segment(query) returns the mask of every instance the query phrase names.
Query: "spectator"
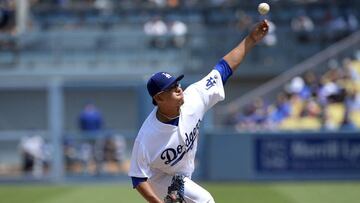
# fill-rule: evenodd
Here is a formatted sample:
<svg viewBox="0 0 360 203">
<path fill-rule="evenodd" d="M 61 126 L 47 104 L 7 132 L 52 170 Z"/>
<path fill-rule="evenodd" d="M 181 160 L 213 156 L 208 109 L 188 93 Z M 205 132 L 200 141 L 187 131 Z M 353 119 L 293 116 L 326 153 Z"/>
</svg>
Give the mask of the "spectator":
<svg viewBox="0 0 360 203">
<path fill-rule="evenodd" d="M 175 21 L 170 22 L 169 27 L 169 31 L 171 35 L 171 42 L 170 40 L 171 45 L 177 48 L 182 48 L 185 44 L 186 42 L 187 26 L 185 23 L 179 20 L 175 20 Z"/>
<path fill-rule="evenodd" d="M 11 51 L 16 54 L 17 50 L 17 44 L 18 44 L 16 36 L 16 24 L 15 3 L 11 1 L 1 1 L 0 6 L 0 51 L 4 51 L 6 52 Z"/>
<path fill-rule="evenodd" d="M 96 169 L 96 173 L 98 173 L 98 164 L 99 160 L 95 158 L 97 158 L 95 154 L 95 150 L 94 148 L 95 142 L 89 142 L 91 143 L 85 142 L 86 143 L 82 143 L 79 145 L 78 154 L 78 158 L 81 164 L 83 174 L 87 174 L 91 173 L 92 170 L 91 170 L 93 163 L 94 158 L 96 161 L 96 166 L 95 164 Z"/>
<path fill-rule="evenodd" d="M 167 26 L 166 25 L 164 21 L 162 20 L 160 16 L 156 16 L 149 21 L 144 24 L 144 33 L 150 37 L 150 47 L 155 48 L 165 48 L 166 44 L 166 40 L 165 37 L 168 32 Z"/>
<path fill-rule="evenodd" d="M 345 110 L 344 117 L 340 125 L 340 130 L 346 130 L 344 131 L 351 130 L 355 130 L 356 128 L 356 126 L 351 119 L 350 110 L 348 106 L 346 106 Z"/>
<path fill-rule="evenodd" d="M 5 7 L 5 8 L 0 7 L 0 27 L 1 31 L 12 32 L 15 28 L 15 23 L 16 25 L 15 18 L 15 12 L 14 8 L 9 7 Z"/>
<path fill-rule="evenodd" d="M 294 17 L 291 21 L 291 27 L 292 29 L 296 34 L 298 42 L 302 43 L 306 43 L 311 41 L 312 39 L 312 33 L 314 30 L 314 24 L 311 18 L 308 16 L 304 14 L 301 14 L 301 15 Z"/>
<path fill-rule="evenodd" d="M 22 138 L 19 145 L 22 157 L 22 169 L 25 174 L 31 174 L 31 175 L 36 177 L 40 177 L 44 175 L 44 170 L 46 166 L 47 162 L 46 163 L 48 154 L 46 150 L 47 149 L 44 141 L 42 137 L 38 135 L 34 135 L 36 136 L 31 136 Z"/>
<path fill-rule="evenodd" d="M 340 15 L 338 9 L 334 8 L 333 8 L 329 10 L 328 10 L 325 16 L 324 20 L 324 24 L 326 29 L 322 38 L 326 41 L 331 42 L 337 41 L 341 39 L 346 36 L 346 34 L 348 27 L 347 20 L 345 16 Z"/>
<path fill-rule="evenodd" d="M 84 108 L 80 114 L 79 119 L 79 126 L 82 131 L 83 132 L 88 133 L 99 132 L 101 129 L 102 131 L 103 124 L 103 120 L 101 112 L 98 109 L 93 103 L 87 103 Z"/>
<path fill-rule="evenodd" d="M 65 138 L 64 140 L 64 144 L 63 148 L 64 154 L 65 167 L 66 171 L 72 172 L 76 172 L 77 170 L 77 166 L 79 162 L 78 158 L 78 154 L 76 148 L 75 142 L 70 138 Z"/>
<path fill-rule="evenodd" d="M 336 18 L 330 21 L 329 26 L 330 32 L 334 32 L 335 33 L 335 37 L 334 40 L 337 41 L 337 40 L 342 38 L 346 32 L 347 30 L 347 24 L 346 19 L 342 16 L 337 16 Z"/>
<path fill-rule="evenodd" d="M 125 138 L 121 135 L 115 135 L 109 136 L 109 137 L 105 139 L 102 147 L 103 149 L 103 157 L 102 170 L 107 172 L 114 173 L 115 173 L 126 170 L 124 164 L 125 162 L 126 142 Z"/>
<path fill-rule="evenodd" d="M 180 0 L 167 0 L 167 6 L 171 8 L 175 8 L 179 6 L 180 4 Z"/>
<path fill-rule="evenodd" d="M 113 7 L 113 2 L 110 0 L 95 0 L 94 3 L 94 7 L 100 11 L 104 14 L 111 14 Z"/>
<path fill-rule="evenodd" d="M 255 131 L 257 126 L 253 117 L 255 110 L 254 106 L 250 104 L 247 104 L 242 110 L 242 114 L 237 116 L 238 121 L 235 127 L 238 131 Z"/>
<path fill-rule="evenodd" d="M 304 75 L 305 89 L 307 93 L 308 91 L 310 95 L 308 96 L 312 97 L 316 97 L 317 99 L 317 94 L 320 87 L 320 83 L 318 78 L 316 74 L 315 73 L 311 71 L 307 71 Z"/>
<path fill-rule="evenodd" d="M 312 94 L 311 89 L 312 88 L 307 85 L 309 84 L 306 84 L 304 79 L 302 77 L 298 76 L 294 78 L 293 78 L 290 83 L 288 87 L 288 92 L 291 94 L 295 94 L 299 96 L 303 100 L 309 99 L 310 98 Z"/>
<path fill-rule="evenodd" d="M 354 32 L 359 29 L 359 24 L 358 20 L 356 16 L 353 12 L 349 11 L 348 11 L 346 15 L 347 22 L 349 31 L 350 33 Z"/>
<path fill-rule="evenodd" d="M 345 70 L 349 76 L 353 81 L 360 81 L 360 72 L 356 70 L 356 69 L 353 64 L 351 59 L 349 58 L 345 58 L 342 63 L 343 63 L 343 68 L 344 66 Z"/>
<path fill-rule="evenodd" d="M 268 106 L 267 106 L 262 98 L 258 98 L 254 100 L 252 104 L 247 105 L 243 110 L 243 115 L 242 115 L 234 119 L 239 119 L 236 123 L 236 127 L 240 132 L 241 130 L 254 131 L 264 128 L 268 128 L 268 111 L 267 113 Z"/>
<path fill-rule="evenodd" d="M 286 94 L 282 92 L 277 95 L 276 102 L 271 108 L 270 106 L 270 120 L 271 122 L 276 124 L 279 123 L 290 115 L 291 111 L 291 107 L 290 103 Z"/>
<path fill-rule="evenodd" d="M 165 7 L 167 3 L 167 1 L 165 0 L 149 0 L 149 2 L 153 4 L 157 7 L 161 7 L 159 8 L 164 7 Z"/>
<path fill-rule="evenodd" d="M 301 113 L 301 117 L 299 120 L 300 124 L 299 127 L 304 130 L 320 130 L 322 126 L 321 119 L 322 114 L 322 110 L 320 106 L 315 100 L 316 99 L 312 98 L 305 101 L 303 112 Z"/>
</svg>

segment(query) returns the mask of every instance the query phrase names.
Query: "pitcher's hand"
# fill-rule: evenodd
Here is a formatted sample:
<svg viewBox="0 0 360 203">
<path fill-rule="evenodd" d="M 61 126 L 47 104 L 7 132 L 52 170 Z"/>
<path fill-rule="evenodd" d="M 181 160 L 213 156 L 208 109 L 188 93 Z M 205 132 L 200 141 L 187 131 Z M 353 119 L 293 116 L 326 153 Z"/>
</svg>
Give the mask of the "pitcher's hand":
<svg viewBox="0 0 360 203">
<path fill-rule="evenodd" d="M 256 43 L 257 43 L 263 39 L 264 37 L 268 32 L 269 28 L 269 24 L 267 20 L 263 20 L 257 24 L 256 25 L 253 29 L 250 34 L 250 38 Z"/>
</svg>

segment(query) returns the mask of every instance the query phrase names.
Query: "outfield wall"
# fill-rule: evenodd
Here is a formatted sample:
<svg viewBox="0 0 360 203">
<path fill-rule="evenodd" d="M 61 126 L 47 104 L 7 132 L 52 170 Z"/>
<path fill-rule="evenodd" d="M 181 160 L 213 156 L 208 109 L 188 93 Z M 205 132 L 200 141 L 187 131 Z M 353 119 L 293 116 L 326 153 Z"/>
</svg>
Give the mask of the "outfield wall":
<svg viewBox="0 0 360 203">
<path fill-rule="evenodd" d="M 272 133 L 256 134 L 220 133 L 216 132 L 207 134 L 206 147 L 203 153 L 205 158 L 202 166 L 204 179 L 214 181 L 260 180 L 298 180 L 315 179 L 319 180 L 324 179 L 360 179 L 360 132 L 347 132 L 335 133 L 331 132 L 313 133 Z"/>
</svg>

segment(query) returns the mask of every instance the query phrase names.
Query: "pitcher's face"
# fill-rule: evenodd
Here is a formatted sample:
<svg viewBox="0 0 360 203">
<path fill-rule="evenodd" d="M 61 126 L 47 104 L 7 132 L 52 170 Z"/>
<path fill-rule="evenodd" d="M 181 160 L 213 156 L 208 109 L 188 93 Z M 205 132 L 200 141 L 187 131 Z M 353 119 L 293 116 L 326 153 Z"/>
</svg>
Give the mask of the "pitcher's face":
<svg viewBox="0 0 360 203">
<path fill-rule="evenodd" d="M 178 83 L 175 83 L 165 90 L 161 92 L 157 95 L 155 96 L 157 97 L 156 101 L 158 104 L 159 105 L 165 105 L 169 107 L 179 108 L 184 102 L 183 93 L 183 91 L 181 87 L 181 84 L 177 82 Z"/>
</svg>

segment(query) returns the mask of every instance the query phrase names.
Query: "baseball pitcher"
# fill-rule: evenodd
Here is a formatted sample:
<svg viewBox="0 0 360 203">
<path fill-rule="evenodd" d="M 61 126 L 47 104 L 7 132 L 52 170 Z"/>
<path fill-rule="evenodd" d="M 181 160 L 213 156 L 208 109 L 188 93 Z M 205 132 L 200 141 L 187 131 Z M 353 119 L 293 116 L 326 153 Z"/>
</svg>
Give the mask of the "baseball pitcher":
<svg viewBox="0 0 360 203">
<path fill-rule="evenodd" d="M 134 144 L 132 153 L 130 170 L 128 175 L 132 178 L 133 186 L 148 202 L 153 203 L 179 202 L 194 203 L 213 203 L 215 202 L 211 194 L 198 184 L 191 180 L 191 176 L 194 170 L 194 162 L 199 136 L 200 125 L 203 119 L 204 113 L 217 103 L 225 98 L 224 85 L 228 79 L 237 68 L 245 56 L 251 49 L 257 43 L 267 34 L 269 27 L 267 20 L 263 20 L 257 24 L 251 32 L 232 50 L 223 57 L 210 72 L 210 73 L 199 81 L 191 85 L 183 91 L 180 84 L 180 80 L 185 76 L 182 75 L 175 77 L 166 72 L 159 72 L 151 76 L 147 84 L 148 91 L 153 100 L 154 108 L 145 121 L 139 131 Z"/>
</svg>

